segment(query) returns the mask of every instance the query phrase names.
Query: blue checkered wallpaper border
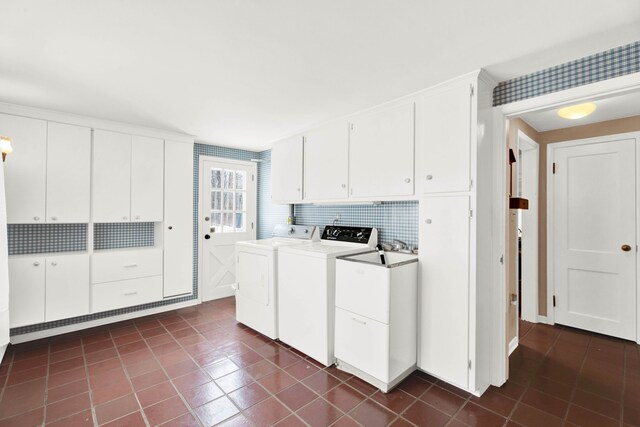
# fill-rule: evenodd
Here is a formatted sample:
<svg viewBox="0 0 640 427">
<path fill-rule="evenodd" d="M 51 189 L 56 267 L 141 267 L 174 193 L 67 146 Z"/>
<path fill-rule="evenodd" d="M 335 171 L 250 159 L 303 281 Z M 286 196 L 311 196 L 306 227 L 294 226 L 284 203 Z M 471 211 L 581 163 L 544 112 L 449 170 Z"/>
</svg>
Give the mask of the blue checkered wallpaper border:
<svg viewBox="0 0 640 427">
<path fill-rule="evenodd" d="M 87 251 L 87 224 L 8 224 L 7 228 L 8 234 L 8 255 L 62 252 Z"/>
<path fill-rule="evenodd" d="M 94 224 L 94 249 L 98 250 L 107 249 L 115 249 L 135 247 L 145 247 L 154 245 L 154 222 L 136 222 L 134 223 L 98 223 Z"/>
<path fill-rule="evenodd" d="M 625 75 L 640 72 L 640 41 L 622 46 L 569 62 L 499 83 L 494 90 L 493 97 L 493 105 L 497 106 L 563 90 Z"/>
</svg>

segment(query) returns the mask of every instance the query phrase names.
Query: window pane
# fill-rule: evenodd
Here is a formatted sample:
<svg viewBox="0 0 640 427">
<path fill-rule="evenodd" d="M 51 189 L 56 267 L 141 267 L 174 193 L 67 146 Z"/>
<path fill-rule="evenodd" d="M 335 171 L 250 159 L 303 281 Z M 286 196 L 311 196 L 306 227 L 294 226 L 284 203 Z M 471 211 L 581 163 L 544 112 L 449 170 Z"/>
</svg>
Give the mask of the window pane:
<svg viewBox="0 0 640 427">
<path fill-rule="evenodd" d="M 221 199 L 222 193 L 219 191 L 215 191 L 211 192 L 211 209 L 216 210 L 221 210 L 222 208 L 221 203 Z"/>
<path fill-rule="evenodd" d="M 221 170 L 212 168 L 211 171 L 211 188 L 217 189 L 221 188 Z"/>
<path fill-rule="evenodd" d="M 245 189 L 246 177 L 246 172 L 244 171 L 236 171 L 235 175 L 236 183 L 236 188 L 239 189 Z"/>
<path fill-rule="evenodd" d="M 216 232 L 219 232 L 221 229 L 221 224 L 222 214 L 219 212 L 212 212 L 211 215 L 211 225 L 215 227 L 216 228 Z"/>
<path fill-rule="evenodd" d="M 236 213 L 235 216 L 236 222 L 235 220 L 235 225 L 236 231 L 244 232 L 245 230 L 245 214 L 241 213 Z"/>
<path fill-rule="evenodd" d="M 223 201 L 223 210 L 232 210 L 234 209 L 233 204 L 234 193 L 232 192 L 224 192 Z"/>
<path fill-rule="evenodd" d="M 236 192 L 235 195 L 235 210 L 238 211 L 242 211 L 246 210 L 244 203 L 244 192 Z"/>
<path fill-rule="evenodd" d="M 234 230 L 234 214 L 232 213 L 224 213 L 223 216 L 223 232 L 233 232 Z"/>
<path fill-rule="evenodd" d="M 224 188 L 227 189 L 233 189 L 234 187 L 234 171 L 226 170 L 224 170 Z"/>
</svg>

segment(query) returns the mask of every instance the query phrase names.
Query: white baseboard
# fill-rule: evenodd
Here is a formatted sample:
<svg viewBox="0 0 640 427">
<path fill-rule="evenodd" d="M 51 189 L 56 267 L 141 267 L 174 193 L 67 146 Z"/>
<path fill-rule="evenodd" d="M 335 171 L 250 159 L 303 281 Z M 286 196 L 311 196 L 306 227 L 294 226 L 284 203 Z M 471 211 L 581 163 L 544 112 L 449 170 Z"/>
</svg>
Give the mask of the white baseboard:
<svg viewBox="0 0 640 427">
<path fill-rule="evenodd" d="M 159 313 L 174 310 L 199 304 L 198 299 L 157 307 L 145 310 L 137 311 L 120 315 L 107 317 L 90 321 L 54 328 L 23 334 L 11 336 L 9 341 L 13 344 L 17 344 L 67 333 L 103 325 Z"/>
<path fill-rule="evenodd" d="M 1 346 L 0 347 L 0 360 L 1 362 L 3 358 L 5 353 L 8 346 L 8 343 Z"/>
<path fill-rule="evenodd" d="M 518 347 L 518 343 L 519 341 L 517 336 L 513 338 L 509 344 L 509 354 L 510 356 L 517 347 Z"/>
<path fill-rule="evenodd" d="M 539 324 L 540 323 L 552 325 L 555 323 L 551 321 L 550 320 L 547 316 L 539 315 L 538 316 L 537 320 Z"/>
</svg>

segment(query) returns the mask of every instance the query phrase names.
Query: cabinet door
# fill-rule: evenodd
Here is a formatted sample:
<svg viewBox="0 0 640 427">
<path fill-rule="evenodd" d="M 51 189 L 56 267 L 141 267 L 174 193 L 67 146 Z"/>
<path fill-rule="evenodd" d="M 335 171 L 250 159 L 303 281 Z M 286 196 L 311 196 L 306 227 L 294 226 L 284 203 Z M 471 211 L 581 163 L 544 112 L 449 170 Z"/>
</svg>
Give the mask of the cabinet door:
<svg viewBox="0 0 640 427">
<path fill-rule="evenodd" d="M 421 278 L 419 353 L 418 367 L 463 388 L 468 388 L 469 323 L 469 241 L 470 235 L 469 196 L 455 196 L 451 197 L 425 197 L 420 200 L 420 250 Z"/>
<path fill-rule="evenodd" d="M 354 120 L 351 125 L 349 151 L 349 181 L 351 197 L 381 197 L 414 195 L 414 102 L 401 105 Z"/>
<path fill-rule="evenodd" d="M 47 160 L 46 223 L 88 223 L 90 215 L 90 176 L 91 154 L 91 129 L 79 126 L 49 122 L 47 131 L 48 135 L 47 148 Z"/>
<path fill-rule="evenodd" d="M 307 133 L 304 140 L 304 200 L 344 199 L 348 198 L 349 137 L 347 121 L 318 128 Z"/>
<path fill-rule="evenodd" d="M 89 255 L 84 253 L 79 255 L 67 255 L 46 257 L 46 291 L 45 318 L 46 322 L 90 314 Z"/>
<path fill-rule="evenodd" d="M 47 125 L 45 121 L 4 114 L 0 114 L 0 135 L 12 138 L 13 153 L 8 155 L 7 160 L 4 165 L 6 189 L 7 223 L 45 223 L 46 167 Z"/>
<path fill-rule="evenodd" d="M 9 258 L 9 282 L 10 286 L 9 301 L 10 325 L 12 328 L 45 322 L 45 259 L 41 257 Z"/>
<path fill-rule="evenodd" d="M 469 191 L 471 183 L 470 176 L 472 102 L 471 83 L 467 80 L 461 83 L 456 83 L 447 88 L 441 88 L 436 92 L 427 95 L 423 98 L 421 108 L 421 122 L 424 128 L 421 139 L 422 166 L 420 176 L 423 193 Z"/>
<path fill-rule="evenodd" d="M 193 194 L 193 143 L 165 141 L 165 168 L 164 219 L 164 298 L 191 293 L 193 285 L 193 223 L 194 217 Z"/>
<path fill-rule="evenodd" d="M 163 220 L 164 154 L 164 145 L 161 139 L 133 136 L 132 141 L 131 164 L 131 221 L 158 222 Z"/>
<path fill-rule="evenodd" d="M 130 196 L 131 144 L 131 135 L 99 130 L 95 130 L 93 146 L 92 215 L 93 222 L 130 222 Z"/>
<path fill-rule="evenodd" d="M 271 154 L 272 196 L 273 203 L 283 203 L 301 201 L 303 196 L 302 190 L 303 180 L 303 139 L 300 135 L 296 137 L 291 138 L 274 143 Z"/>
</svg>

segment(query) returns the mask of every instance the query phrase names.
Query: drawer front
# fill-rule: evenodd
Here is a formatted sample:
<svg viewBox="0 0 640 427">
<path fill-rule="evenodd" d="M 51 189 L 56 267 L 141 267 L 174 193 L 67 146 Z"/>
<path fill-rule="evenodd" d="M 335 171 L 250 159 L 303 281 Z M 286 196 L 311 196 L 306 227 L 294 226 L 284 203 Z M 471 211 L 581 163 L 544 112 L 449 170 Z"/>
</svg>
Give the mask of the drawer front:
<svg viewBox="0 0 640 427">
<path fill-rule="evenodd" d="M 115 282 L 97 284 L 92 286 L 92 312 L 99 312 L 142 304 L 162 300 L 162 275 Z"/>
<path fill-rule="evenodd" d="M 101 283 L 108 282 L 160 275 L 162 274 L 162 249 L 146 249 L 148 250 L 99 253 L 93 255 L 92 264 L 92 283 Z"/>
<path fill-rule="evenodd" d="M 359 263 L 341 260 L 336 261 L 336 306 L 369 318 L 389 325 L 389 314 L 390 300 L 389 295 L 390 269 Z"/>
<path fill-rule="evenodd" d="M 389 326 L 336 307 L 335 342 L 335 357 L 384 382 L 389 382 L 390 373 L 389 360 Z"/>
</svg>

